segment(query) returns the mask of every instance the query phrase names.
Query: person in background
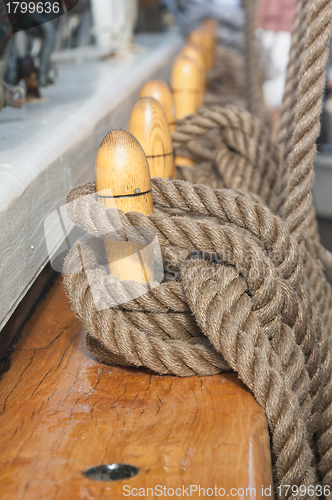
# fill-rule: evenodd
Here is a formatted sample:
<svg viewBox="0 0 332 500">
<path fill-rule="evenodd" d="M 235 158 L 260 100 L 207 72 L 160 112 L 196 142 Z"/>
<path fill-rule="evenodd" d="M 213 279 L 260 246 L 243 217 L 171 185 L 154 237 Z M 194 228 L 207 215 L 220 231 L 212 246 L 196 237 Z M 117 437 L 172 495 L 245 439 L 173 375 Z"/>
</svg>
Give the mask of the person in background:
<svg viewBox="0 0 332 500">
<path fill-rule="evenodd" d="M 296 0 L 260 0 L 258 5 L 257 18 L 257 36 L 260 40 L 261 46 L 263 50 L 263 64 L 267 69 L 265 74 L 266 80 L 263 85 L 265 98 L 267 106 L 273 109 L 279 109 L 281 105 L 287 69 L 289 51 L 291 42 L 291 35 L 295 13 Z"/>
</svg>

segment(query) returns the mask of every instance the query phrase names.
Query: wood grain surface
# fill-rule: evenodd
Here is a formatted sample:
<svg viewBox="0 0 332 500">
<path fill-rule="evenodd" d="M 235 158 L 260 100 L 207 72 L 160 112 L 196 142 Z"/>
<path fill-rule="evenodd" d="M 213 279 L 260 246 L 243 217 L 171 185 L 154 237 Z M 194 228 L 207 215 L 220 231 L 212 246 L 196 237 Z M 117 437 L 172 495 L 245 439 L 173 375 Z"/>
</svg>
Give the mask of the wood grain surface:
<svg viewBox="0 0 332 500">
<path fill-rule="evenodd" d="M 175 107 L 175 116 L 177 120 L 182 119 L 188 115 L 196 112 L 198 101 L 198 96 L 201 91 L 201 85 L 202 77 L 201 79 L 200 69 L 194 60 L 188 58 L 180 54 L 180 55 L 175 58 L 172 68 L 171 77 L 171 87 L 173 92 Z"/>
<path fill-rule="evenodd" d="M 162 105 L 158 100 L 150 96 L 145 96 L 139 98 L 134 105 L 131 114 L 129 121 L 128 129 L 140 143 L 147 157 L 151 177 L 161 177 L 167 179 L 172 179 L 174 161 L 171 134 L 166 114 Z"/>
<path fill-rule="evenodd" d="M 116 207 L 124 212 L 135 211 L 148 215 L 153 212 L 153 205 L 150 174 L 148 162 L 142 147 L 134 136 L 126 130 L 113 130 L 105 136 L 98 149 L 95 168 L 97 199 L 108 208 Z M 115 241 L 111 239 L 104 239 L 104 242 L 110 273 L 122 280 L 133 280 L 140 283 L 144 283 L 148 281 L 153 281 L 153 247 L 145 248 L 145 258 L 142 251 L 144 246 L 129 241 Z M 162 109 L 159 103 L 155 101 L 158 106 Z M 145 267 L 142 267 L 143 262 Z"/>
<path fill-rule="evenodd" d="M 171 376 L 156 376 L 145 370 L 116 368 L 100 363 L 85 348 L 85 331 L 72 313 L 59 278 L 42 303 L 26 325 L 19 341 L 7 356 L 1 379 L 0 390 L 1 420 L 0 497 L 4 500 L 65 500 L 120 499 L 130 492 L 128 499 L 143 493 L 150 498 L 169 498 L 168 488 L 185 488 L 196 487 L 217 489 L 209 498 L 219 498 L 220 489 L 225 488 L 225 497 L 240 498 L 262 498 L 262 484 L 266 489 L 271 483 L 271 470 L 268 433 L 265 415 L 251 395 L 233 374 L 208 377 L 193 377 L 184 379 Z M 91 480 L 83 475 L 88 468 L 109 463 L 128 463 L 140 468 L 138 475 L 129 479 L 110 482 Z M 147 489 L 156 486 L 166 487 L 161 496 Z M 200 493 L 192 488 L 191 498 L 203 497 L 203 489 Z M 246 494 L 246 488 L 256 488 L 256 496 L 252 491 Z M 244 488 L 238 495 L 232 488 Z"/>
<path fill-rule="evenodd" d="M 204 106 L 204 93 L 206 85 L 204 57 L 203 51 L 200 46 L 188 43 L 182 48 L 181 54 L 186 57 L 195 61 L 198 66 L 201 79 L 201 85 L 200 92 L 197 93 L 197 104 L 198 108 Z"/>
<path fill-rule="evenodd" d="M 214 50 L 215 38 L 214 33 L 207 29 L 200 28 L 189 33 L 188 38 L 189 42 L 195 45 L 200 45 L 204 51 L 205 69 L 208 70 L 213 66 L 214 60 Z"/>
<path fill-rule="evenodd" d="M 170 131 L 174 133 L 175 127 L 175 107 L 173 95 L 170 88 L 164 81 L 160 80 L 150 80 L 144 84 L 140 91 L 139 97 L 150 96 L 154 98 L 160 102 L 165 112 L 169 125 Z"/>
</svg>

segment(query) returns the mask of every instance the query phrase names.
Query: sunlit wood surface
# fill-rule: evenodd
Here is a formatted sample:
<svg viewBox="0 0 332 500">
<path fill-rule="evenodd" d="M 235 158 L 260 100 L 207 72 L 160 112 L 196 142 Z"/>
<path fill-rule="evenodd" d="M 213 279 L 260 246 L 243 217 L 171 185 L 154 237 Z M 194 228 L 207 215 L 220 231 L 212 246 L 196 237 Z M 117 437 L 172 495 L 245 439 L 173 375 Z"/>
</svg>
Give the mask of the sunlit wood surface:
<svg viewBox="0 0 332 500">
<path fill-rule="evenodd" d="M 265 415 L 249 393 L 234 375 L 182 378 L 154 375 L 145 370 L 114 368 L 101 363 L 88 353 L 85 346 L 85 332 L 71 311 L 59 278 L 46 298 L 26 325 L 21 337 L 4 366 L 0 387 L 1 416 L 0 421 L 0 498 L 4 500 L 30 500 L 123 499 L 124 484 L 134 488 L 150 488 L 156 485 L 169 488 L 185 488 L 195 485 L 205 488 L 225 488 L 225 495 L 234 498 L 243 497 L 230 492 L 231 488 L 256 488 L 256 496 L 244 494 L 243 498 L 262 498 L 262 484 L 266 489 L 271 483 L 269 440 Z M 82 473 L 90 467 L 114 462 L 132 464 L 141 470 L 134 478 L 113 482 L 94 481 L 85 477 Z M 168 498 L 167 494 L 157 497 L 150 492 L 148 498 Z M 192 498 L 201 498 L 202 492 L 192 492 Z M 210 498 L 220 498 L 214 492 Z"/>
</svg>

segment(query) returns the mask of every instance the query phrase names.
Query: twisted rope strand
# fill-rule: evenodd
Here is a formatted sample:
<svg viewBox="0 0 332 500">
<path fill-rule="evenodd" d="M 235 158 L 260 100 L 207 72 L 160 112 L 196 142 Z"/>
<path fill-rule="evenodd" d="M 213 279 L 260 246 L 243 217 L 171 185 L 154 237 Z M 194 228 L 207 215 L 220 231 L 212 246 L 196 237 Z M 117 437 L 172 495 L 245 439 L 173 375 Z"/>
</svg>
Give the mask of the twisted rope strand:
<svg viewBox="0 0 332 500">
<path fill-rule="evenodd" d="M 261 82 L 262 71 L 260 64 L 256 36 L 255 37 L 258 0 L 247 0 L 245 3 L 245 53 L 246 51 L 245 60 L 246 83 L 247 97 L 247 106 L 249 111 L 254 115 L 263 119 L 264 113 L 264 102 L 262 90 L 262 80 Z"/>
<path fill-rule="evenodd" d="M 276 464 L 280 484 L 289 484 L 290 478 L 297 484 L 314 484 L 315 472 L 311 465 L 312 455 L 311 446 L 316 450 L 313 436 L 320 424 L 322 408 L 324 411 L 324 434 L 329 433 L 330 425 L 328 409 L 322 400 L 331 401 L 331 394 L 323 395 L 323 381 L 330 383 L 330 359 L 326 337 L 307 294 L 301 286 L 302 259 L 295 242 L 288 234 L 282 221 L 257 201 L 240 193 L 219 190 L 213 191 L 206 186 L 193 186 L 184 182 L 156 178 L 152 180 L 154 201 L 158 206 L 199 214 L 213 221 L 155 214 L 147 217 L 137 213 L 122 214 L 118 211 L 115 226 L 120 222 L 126 227 L 131 225 L 141 230 L 132 233 L 138 242 L 147 229 L 156 233 L 162 246 L 180 247 L 187 252 L 194 249 L 219 256 L 218 266 L 233 266 L 241 283 L 243 278 L 249 290 L 251 315 L 255 317 L 254 323 L 266 340 L 260 340 L 260 346 L 264 346 L 267 341 L 288 384 L 287 392 L 297 399 L 298 410 L 301 415 L 301 439 L 295 439 L 290 420 L 280 416 L 283 425 L 282 431 L 277 426 L 273 435 L 274 448 L 278 457 Z M 200 293 L 196 306 L 188 300 L 192 289 L 183 285 L 183 266 L 179 261 L 178 268 L 182 273 L 182 284 L 171 281 L 153 289 L 147 294 L 121 307 L 123 313 L 117 310 L 106 314 L 114 316 L 104 339 L 89 322 L 95 317 L 92 309 L 88 314 L 87 305 L 80 313 L 92 337 L 98 342 L 96 350 L 102 345 L 113 354 L 137 366 L 147 366 L 159 372 L 175 372 L 185 376 L 197 369 L 206 373 L 210 370 L 214 373 L 228 365 L 237 371 L 250 389 L 257 376 L 255 372 L 243 372 L 242 357 L 237 356 L 236 366 L 224 343 L 221 351 L 210 339 L 211 331 L 224 320 L 217 320 L 214 313 L 205 308 L 203 318 L 209 318 L 209 329 L 198 321 L 204 294 Z M 173 304 L 187 302 L 194 313 L 199 327 L 222 356 L 219 363 L 215 360 L 212 368 L 207 368 L 206 361 L 213 353 L 197 356 L 197 345 L 202 350 L 202 340 L 195 344 L 195 354 L 190 354 L 191 364 L 176 343 L 176 356 L 167 340 L 167 356 L 162 355 L 164 344 L 153 343 L 150 338 L 157 331 L 162 339 L 170 338 L 179 342 L 177 334 L 186 342 L 191 330 L 199 337 L 199 331 L 190 323 L 179 321 L 177 310 L 172 309 L 171 318 L 165 321 L 165 312 L 161 312 L 163 319 L 147 318 L 139 311 L 132 316 L 138 307 L 143 311 L 165 311 L 169 293 L 164 287 L 171 285 L 184 288 L 185 295 L 172 291 Z M 97 211 L 94 207 L 98 202 L 90 195 L 85 212 L 77 190 L 69 194 L 69 214 L 75 222 L 90 233 L 100 238 L 113 233 L 114 209 Z M 148 356 L 144 356 L 135 344 L 131 344 L 129 357 L 125 353 L 126 341 L 117 335 L 111 343 L 108 337 L 115 327 L 130 333 L 131 342 L 143 342 L 143 331 L 148 337 Z M 219 289 L 223 290 L 222 279 L 208 283 L 206 278 L 201 285 L 207 296 L 215 297 Z M 230 228 L 216 224 L 214 218 L 249 231 L 250 238 Z M 221 338 L 226 339 L 229 328 L 236 334 L 246 330 L 240 321 L 236 330 L 227 323 L 225 315 L 225 329 Z M 261 398 L 262 386 L 255 395 L 273 421 L 267 401 Z M 75 300 L 70 279 L 66 276 L 65 281 L 71 300 Z M 89 195 L 96 189 L 92 182 L 81 191 Z M 221 297 L 228 304 L 232 295 L 227 287 Z M 237 298 L 239 310 L 245 309 L 241 293 Z M 158 310 L 154 305 L 155 290 L 158 290 Z M 250 346 L 246 336 L 243 344 L 245 353 Z M 326 463 L 326 452 L 319 443 L 319 449 Z M 288 441 L 280 447 L 278 442 L 287 436 Z M 176 262 L 177 254 L 171 252 L 172 263 Z M 298 466 L 309 474 L 299 474 Z M 330 469 L 329 465 L 323 465 L 324 470 Z M 104 281 L 111 278 L 105 273 Z M 271 354 L 267 358 L 271 364 Z"/>
<path fill-rule="evenodd" d="M 272 141 L 262 97 L 255 38 L 255 2 L 247 2 L 248 65 L 249 109 L 262 119 L 253 116 L 243 108 L 243 63 L 226 50 L 219 48 L 220 60 L 228 61 L 229 73 L 219 64 L 208 76 L 209 92 L 205 101 L 229 102 L 237 98 L 238 107 L 217 105 L 199 109 L 197 113 L 179 122 L 173 138 L 177 155 L 191 157 L 197 164 L 190 172 L 183 168 L 181 174 L 195 183 L 198 179 L 223 189 L 213 190 L 206 185 L 191 185 L 187 182 L 153 178 L 152 185 L 155 213 L 147 217 L 138 213 L 123 213 L 114 209 L 107 209 L 95 199 L 95 183 L 90 183 L 69 192 L 67 210 L 74 223 L 86 231 L 90 238 L 79 241 L 70 251 L 65 261 L 64 282 L 75 312 L 88 329 L 87 346 L 103 361 L 125 365 L 145 366 L 159 373 L 172 373 L 182 376 L 215 374 L 232 368 L 250 389 L 266 413 L 272 436 L 273 459 L 276 484 L 305 486 L 306 495 L 300 496 L 282 487 L 280 497 L 297 498 L 316 498 L 309 494 L 308 485 L 320 484 L 332 485 L 332 364 L 327 334 L 332 335 L 332 292 L 324 277 L 322 267 L 332 274 L 332 255 L 320 246 L 310 191 L 312 186 L 316 139 L 318 135 L 332 10 L 329 0 L 298 0 L 282 111 L 276 144 Z M 146 285 L 120 281 L 109 274 L 102 238 L 123 241 L 127 238 L 141 245 L 146 245 L 158 236 L 165 271 L 163 283 Z"/>
<path fill-rule="evenodd" d="M 316 154 L 316 142 L 320 129 L 319 121 L 322 108 L 322 97 L 325 84 L 325 68 L 328 57 L 328 45 L 331 33 L 330 25 L 332 13 L 332 8 L 330 0 L 311 0 L 308 18 L 306 49 L 301 66 L 301 76 L 298 93 L 298 103 L 296 113 L 296 124 L 293 136 L 293 149 L 289 161 L 289 178 L 287 199 L 285 205 L 284 217 L 291 234 L 295 236 L 296 240 L 301 243 L 305 237 L 307 226 L 307 216 L 312 204 L 311 191 L 313 180 L 313 164 Z"/>
</svg>

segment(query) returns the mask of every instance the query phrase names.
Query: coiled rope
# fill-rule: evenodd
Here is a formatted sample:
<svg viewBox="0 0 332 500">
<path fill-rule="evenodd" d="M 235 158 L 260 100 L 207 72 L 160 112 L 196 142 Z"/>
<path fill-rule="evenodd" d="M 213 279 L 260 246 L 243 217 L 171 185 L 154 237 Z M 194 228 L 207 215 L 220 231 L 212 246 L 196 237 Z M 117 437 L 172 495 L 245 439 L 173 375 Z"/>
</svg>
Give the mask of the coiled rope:
<svg viewBox="0 0 332 500">
<path fill-rule="evenodd" d="M 81 240 L 70 251 L 64 264 L 64 283 L 74 311 L 88 330 L 88 347 L 102 360 L 123 365 L 144 366 L 158 373 L 171 373 L 179 376 L 208 375 L 231 369 L 237 372 L 266 413 L 271 434 L 275 484 L 304 486 L 305 494 L 300 498 L 317 498 L 309 493 L 308 486 L 318 484 L 332 486 L 332 365 L 328 338 L 332 336 L 332 293 L 322 270 L 332 273 L 332 256 L 320 244 L 314 227 L 315 221 L 311 196 L 315 142 L 318 136 L 327 49 L 330 34 L 331 0 L 311 0 L 308 4 L 306 41 L 299 82 L 297 107 L 281 122 L 293 127 L 291 115 L 295 117 L 293 148 L 288 155 L 285 144 L 281 155 L 279 144 L 272 141 L 269 127 L 242 107 L 219 105 L 201 109 L 178 124 L 174 137 L 175 154 L 191 156 L 198 164 L 206 161 L 218 190 L 207 185 L 153 178 L 152 182 L 154 207 L 175 210 L 185 215 L 170 215 L 157 212 L 147 217 L 135 212 L 125 214 L 114 209 L 107 209 L 95 199 L 95 183 L 89 183 L 69 192 L 67 209 L 71 220 L 91 237 Z M 147 292 L 143 285 L 119 280 L 107 273 L 103 237 L 124 241 L 129 231 L 132 241 L 145 245 L 153 233 L 157 235 L 162 251 L 165 274 L 163 282 Z M 298 60 L 293 59 L 293 71 L 286 88 L 293 88 L 287 98 L 292 105 Z M 278 194 L 287 175 L 287 197 L 281 211 Z M 105 308 L 98 311 L 91 290 L 91 279 Z M 297 19 L 304 15 L 305 0 L 298 0 Z M 106 307 L 116 297 L 122 297 L 122 304 L 112 308 Z M 281 488 L 281 494 L 289 498 L 297 498 L 290 489 Z M 303 36 L 298 34 L 293 46 L 298 48 Z M 192 181 L 199 173 L 198 166 L 192 169 Z M 277 135 L 286 139 L 285 131 Z"/>
</svg>

